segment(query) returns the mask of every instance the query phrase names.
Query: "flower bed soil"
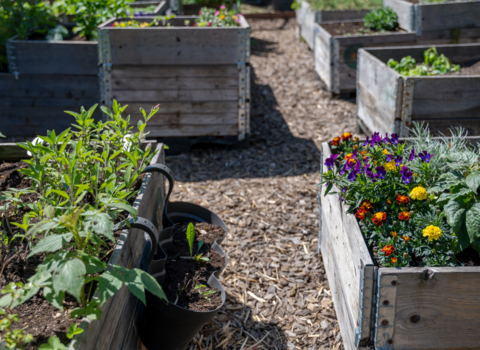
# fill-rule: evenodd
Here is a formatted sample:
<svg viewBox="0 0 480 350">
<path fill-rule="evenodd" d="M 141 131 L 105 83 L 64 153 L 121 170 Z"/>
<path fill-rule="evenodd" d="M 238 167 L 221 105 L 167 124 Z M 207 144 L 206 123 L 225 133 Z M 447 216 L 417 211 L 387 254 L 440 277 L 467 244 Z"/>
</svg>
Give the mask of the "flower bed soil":
<svg viewBox="0 0 480 350">
<path fill-rule="evenodd" d="M 461 65 L 461 70 L 457 72 L 453 72 L 445 74 L 447 76 L 479 76 L 480 74 L 480 61 L 475 62 L 468 65 Z"/>
<path fill-rule="evenodd" d="M 392 31 L 382 31 L 384 32 L 370 30 L 365 26 L 363 21 L 356 21 L 354 22 L 328 23 L 322 24 L 322 27 L 326 29 L 331 35 L 340 36 L 356 36 L 383 34 L 389 33 L 406 32 L 403 30 L 398 28 Z"/>
<path fill-rule="evenodd" d="M 166 278 L 162 285 L 169 301 L 174 303 L 179 306 L 194 311 L 207 311 L 215 309 L 222 305 L 221 293 L 216 288 L 208 288 L 208 290 L 212 290 L 216 292 L 204 297 L 195 287 L 199 285 L 207 285 L 207 282 L 213 272 L 221 270 L 225 267 L 225 258 L 215 251 L 211 249 L 213 243 L 217 240 L 225 236 L 225 232 L 221 227 L 205 223 L 195 223 L 195 239 L 193 247 L 193 253 L 197 252 L 198 242 L 204 240 L 205 243 L 199 251 L 205 257 L 209 258 L 210 262 L 201 262 L 190 259 L 185 259 L 180 257 L 190 257 L 190 252 L 188 242 L 186 238 L 186 230 L 189 222 L 177 224 L 174 230 L 174 237 L 173 246 L 167 251 L 168 259 L 166 265 Z M 199 289 L 205 291 L 205 287 Z"/>
<path fill-rule="evenodd" d="M 64 312 L 62 312 L 48 302 L 43 295 L 42 289 L 37 294 L 25 303 L 14 308 L 11 312 L 18 315 L 18 322 L 13 324 L 12 330 L 23 328 L 26 334 L 31 334 L 34 339 L 24 349 L 29 350 L 37 349 L 41 345 L 48 342 L 50 336 L 58 336 L 62 343 L 66 344 L 70 341 L 66 335 L 71 324 L 81 321 L 69 318 L 72 310 L 80 305 L 73 297 L 67 297 L 64 302 Z M 0 280 L 0 291 L 11 282 L 18 282 L 27 283 L 29 278 L 35 274 L 36 267 L 43 262 L 43 257 L 37 255 L 27 259 L 30 250 L 27 241 L 22 242 L 18 239 L 11 243 L 13 249 L 9 249 L 2 244 L 1 251 Z M 11 188 L 24 189 L 31 186 L 33 182 L 18 171 L 29 166 L 22 161 L 17 162 L 0 164 L 0 193 Z M 11 205 L 6 214 L 10 222 L 21 223 L 26 211 L 21 211 L 14 217 Z M 107 261 L 116 243 L 108 241 L 108 247 L 101 248 L 103 255 L 102 261 Z M 20 196 L 24 203 L 34 203 L 37 199 L 37 195 L 33 193 Z M 141 174 L 134 185 L 135 190 L 139 189 L 146 174 Z M 20 233 L 21 229 L 11 225 L 12 234 Z M 121 229 L 113 233 L 116 239 L 121 235 Z M 5 221 L 3 217 L 4 213 L 0 213 L 3 227 Z M 7 201 L 2 200 L 0 206 L 4 206 Z M 134 197 L 130 200 L 133 204 Z"/>
</svg>

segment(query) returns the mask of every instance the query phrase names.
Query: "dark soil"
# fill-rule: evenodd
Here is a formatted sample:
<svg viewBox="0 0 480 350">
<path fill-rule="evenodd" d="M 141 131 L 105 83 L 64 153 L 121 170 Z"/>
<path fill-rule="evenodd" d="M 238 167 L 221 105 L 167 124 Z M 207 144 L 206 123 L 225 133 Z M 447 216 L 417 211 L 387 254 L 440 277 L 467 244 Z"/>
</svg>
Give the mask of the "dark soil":
<svg viewBox="0 0 480 350">
<path fill-rule="evenodd" d="M 468 64 L 462 65 L 461 66 L 461 70 L 457 72 L 455 72 L 444 74 L 447 76 L 480 76 L 480 60 Z"/>
<path fill-rule="evenodd" d="M 169 301 L 183 308 L 195 311 L 208 311 L 213 310 L 221 306 L 222 302 L 221 294 L 217 289 L 208 287 L 207 282 L 213 272 L 221 270 L 225 267 L 225 257 L 210 249 L 212 245 L 217 239 L 225 237 L 225 232 L 221 227 L 205 223 L 195 223 L 195 229 L 196 233 L 193 249 L 194 254 L 197 252 L 198 242 L 204 240 L 205 243 L 200 250 L 204 257 L 210 258 L 210 262 L 204 262 L 180 258 L 190 256 L 189 246 L 186 237 L 186 230 L 189 222 L 176 224 L 174 231 L 174 240 L 172 248 L 169 249 L 167 253 L 169 257 L 166 264 L 166 278 L 162 286 L 166 294 Z M 202 295 L 208 291 L 212 291 L 216 292 L 206 295 Z"/>
<path fill-rule="evenodd" d="M 326 24 L 322 24 L 322 27 L 328 31 L 331 35 L 338 36 L 354 36 L 375 35 L 389 33 L 405 32 L 398 28 L 392 31 L 376 31 L 366 28 L 363 21 L 352 21 L 354 22 L 330 23 Z"/>
</svg>

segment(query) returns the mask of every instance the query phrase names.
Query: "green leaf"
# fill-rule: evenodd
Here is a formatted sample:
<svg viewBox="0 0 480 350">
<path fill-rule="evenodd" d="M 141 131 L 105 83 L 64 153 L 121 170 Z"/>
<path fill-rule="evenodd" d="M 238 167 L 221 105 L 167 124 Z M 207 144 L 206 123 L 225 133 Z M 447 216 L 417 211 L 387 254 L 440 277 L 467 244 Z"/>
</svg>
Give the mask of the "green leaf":
<svg viewBox="0 0 480 350">
<path fill-rule="evenodd" d="M 435 184 L 428 189 L 429 194 L 430 193 L 439 193 L 450 189 L 451 186 L 458 185 L 459 181 L 463 181 L 463 176 L 459 173 L 455 171 L 456 172 L 451 172 L 445 173 L 440 176 Z"/>
<path fill-rule="evenodd" d="M 60 190 L 52 189 L 51 192 L 55 193 L 67 199 L 69 199 L 70 198 L 68 194 L 64 191 Z"/>
<path fill-rule="evenodd" d="M 58 293 L 62 291 L 67 292 L 73 296 L 80 302 L 80 291 L 84 284 L 84 276 L 86 272 L 85 264 L 79 258 L 69 259 L 70 260 L 63 261 L 59 264 L 59 268 L 56 274 L 53 275 L 53 289 Z"/>
<path fill-rule="evenodd" d="M 478 252 L 480 252 L 480 203 L 476 202 L 466 213 L 466 227 L 470 240 L 472 247 Z"/>
<path fill-rule="evenodd" d="M 190 252 L 190 256 L 193 256 L 193 245 L 195 237 L 195 228 L 193 223 L 189 223 L 186 233 L 186 237 L 189 244 Z"/>
<path fill-rule="evenodd" d="M 118 292 L 121 288 L 123 284 L 123 274 L 119 271 L 114 271 L 110 270 L 112 271 L 107 271 L 100 276 L 98 280 L 98 288 L 100 295 L 100 306 L 102 306 L 107 300 Z"/>
<path fill-rule="evenodd" d="M 41 345 L 38 349 L 41 350 L 68 350 L 68 348 L 64 345 L 61 342 L 57 336 L 50 336 L 48 342 L 49 343 Z"/>
<path fill-rule="evenodd" d="M 63 300 L 65 296 L 64 292 L 62 291 L 58 293 L 55 293 L 53 289 L 49 286 L 45 286 L 43 290 L 43 293 L 45 297 L 50 303 L 51 304 L 60 310 L 63 311 Z"/>
<path fill-rule="evenodd" d="M 142 304 L 146 304 L 144 287 L 141 278 L 139 271 L 143 271 L 139 269 L 132 269 L 125 273 L 124 275 L 125 283 L 128 288 L 135 296 L 136 297 L 144 303 Z"/>
<path fill-rule="evenodd" d="M 86 309 L 85 312 L 86 317 L 91 321 L 100 320 L 101 318 L 102 312 L 99 308 L 98 305 L 100 304 L 100 300 L 96 299 L 92 299 L 89 304 L 88 304 Z"/>
<path fill-rule="evenodd" d="M 475 171 L 473 172 L 467 176 L 466 181 L 467 186 L 471 189 L 472 192 L 477 193 L 478 188 L 480 185 L 480 171 Z"/>
<path fill-rule="evenodd" d="M 36 254 L 43 252 L 54 252 L 62 248 L 66 244 L 70 242 L 73 237 L 73 233 L 64 233 L 66 234 L 51 235 L 40 241 L 32 250 L 28 257 L 30 257 Z"/>
<path fill-rule="evenodd" d="M 139 270 L 136 272 L 140 275 L 144 288 L 154 295 L 161 299 L 162 299 L 168 302 L 168 300 L 162 288 L 159 284 L 157 280 L 151 275 L 144 271 L 139 269 L 133 269 L 135 270 Z"/>
<path fill-rule="evenodd" d="M 452 227 L 453 232 L 458 239 L 458 241 L 454 249 L 457 253 L 462 251 L 467 248 L 470 244 L 470 239 L 465 225 L 466 217 L 466 208 L 464 202 L 458 199 L 457 200 L 451 201 L 445 205 L 444 210 L 447 220 L 448 224 Z"/>
<path fill-rule="evenodd" d="M 327 186 L 324 196 L 327 196 L 333 187 L 333 183 L 331 183 Z"/>
<path fill-rule="evenodd" d="M 78 327 L 77 323 L 73 323 L 69 328 L 69 330 L 67 334 L 66 335 L 68 339 L 71 339 L 76 335 L 83 333 L 84 331 L 83 329 Z"/>
<path fill-rule="evenodd" d="M 106 265 L 99 259 L 98 258 L 84 253 L 81 258 L 84 263 L 86 267 L 86 273 L 89 274 L 99 273 L 105 270 L 106 269 Z"/>
</svg>

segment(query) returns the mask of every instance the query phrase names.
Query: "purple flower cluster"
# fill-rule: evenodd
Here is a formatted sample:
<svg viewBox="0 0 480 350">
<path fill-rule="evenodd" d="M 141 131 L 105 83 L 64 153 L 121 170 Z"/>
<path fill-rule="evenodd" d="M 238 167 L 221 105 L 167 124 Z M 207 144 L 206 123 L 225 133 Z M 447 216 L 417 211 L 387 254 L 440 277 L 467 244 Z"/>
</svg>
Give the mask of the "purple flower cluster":
<svg viewBox="0 0 480 350">
<path fill-rule="evenodd" d="M 397 145 L 399 141 L 398 140 L 398 135 L 394 132 L 389 139 L 388 134 L 387 132 L 386 135 L 383 139 L 378 132 L 375 132 L 372 136 L 371 141 L 368 136 L 363 145 L 365 146 L 369 145 L 373 147 L 377 144 L 388 144 L 390 141 L 393 145 Z"/>
<path fill-rule="evenodd" d="M 413 175 L 414 174 L 410 171 L 409 170 L 407 166 L 403 166 L 401 170 L 400 171 L 401 176 L 402 174 L 402 179 L 404 182 L 406 184 L 410 183 L 411 179 Z"/>
<path fill-rule="evenodd" d="M 332 170 L 334 166 L 335 162 L 335 160 L 338 156 L 338 154 L 333 155 L 333 153 L 331 156 L 326 159 L 325 163 L 324 163 L 328 170 Z"/>
</svg>

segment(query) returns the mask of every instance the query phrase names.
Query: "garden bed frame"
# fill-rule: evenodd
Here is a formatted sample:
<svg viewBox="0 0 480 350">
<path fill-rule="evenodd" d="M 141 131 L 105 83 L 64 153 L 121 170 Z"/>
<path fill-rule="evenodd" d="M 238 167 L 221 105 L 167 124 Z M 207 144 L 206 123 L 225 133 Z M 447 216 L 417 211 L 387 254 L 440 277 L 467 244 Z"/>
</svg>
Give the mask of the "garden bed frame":
<svg viewBox="0 0 480 350">
<path fill-rule="evenodd" d="M 337 36 L 331 35 L 321 24 L 315 23 L 315 51 L 314 55 L 315 65 L 315 69 L 317 73 L 326 85 L 328 91 L 336 94 L 356 92 L 357 68 L 357 50 L 363 47 L 388 47 L 397 46 L 399 47 L 417 45 L 427 45 L 432 46 L 439 45 L 452 44 L 455 40 L 455 34 L 448 30 L 443 30 L 427 32 L 418 37 L 415 33 L 401 32 L 395 32 L 386 34 L 366 35 L 358 36 L 354 35 L 346 36 Z M 480 29 L 471 28 L 462 30 L 462 35 L 459 39 L 461 43 L 477 42 L 480 37 Z"/>
<path fill-rule="evenodd" d="M 345 212 L 349 207 L 340 202 L 338 194 L 324 196 L 326 186 L 322 186 L 319 196 L 321 200 L 320 215 L 320 247 L 344 344 L 346 350 L 365 349 L 371 345 L 377 350 L 470 349 L 477 348 L 480 343 L 480 267 L 420 267 L 384 268 L 375 266 L 355 216 Z M 323 161 L 332 154 L 328 143 L 322 143 L 321 164 L 323 170 Z M 333 187 L 332 191 L 339 191 Z"/>
<path fill-rule="evenodd" d="M 137 309 L 142 309 L 139 301 L 124 285 L 120 291 L 107 301 L 101 309 L 103 313 L 101 320 L 91 322 L 84 318 L 79 326 L 85 331 L 76 336 L 72 342 L 69 349 L 80 350 L 140 350 L 144 348 L 136 331 L 134 323 L 137 318 L 141 316 Z M 151 221 L 156 227 L 159 233 L 162 228 L 162 217 L 165 195 L 165 179 L 163 175 L 155 172 L 150 174 L 146 174 L 136 198 L 133 206 L 138 212 L 137 216 Z M 123 230 L 116 244 L 113 252 L 108 262 L 108 268 L 111 268 L 114 263 L 129 268 L 139 268 L 144 255 L 149 257 L 150 251 L 144 252 L 145 240 L 144 236 L 139 229 Z M 0 159 L 10 161 L 28 158 L 26 151 L 12 143 L 0 143 Z M 160 143 L 153 143 L 152 147 L 160 152 L 151 160 L 150 164 L 165 164 L 164 144 Z"/>
<path fill-rule="evenodd" d="M 99 26 L 99 45 L 102 87 L 102 103 L 109 107 L 114 99 L 121 103 L 130 105 L 126 112 L 131 114 L 133 124 L 141 117 L 139 106 L 146 109 L 161 103 L 159 112 L 150 120 L 147 130 L 150 137 L 175 137 L 234 136 L 242 141 L 250 132 L 250 28 L 245 19 L 241 16 L 241 26 L 233 28 L 200 28 L 183 26 L 185 20 L 195 22 L 196 16 L 179 16 L 169 21 L 173 27 L 125 28 L 108 27 L 114 21 L 122 21 L 122 19 L 113 19 Z M 143 21 L 151 21 L 154 17 L 143 17 Z"/>
<path fill-rule="evenodd" d="M 361 20 L 370 10 L 330 10 L 314 11 L 307 1 L 302 1 L 300 9 L 296 11 L 296 17 L 298 25 L 297 30 L 297 34 L 304 39 L 310 49 L 314 51 L 315 41 L 315 23 L 324 23 L 351 20 Z"/>
<path fill-rule="evenodd" d="M 457 35 L 461 36 L 464 29 L 476 30 L 480 37 L 480 0 L 456 1 L 440 3 L 424 4 L 417 4 L 404 0 L 384 0 L 384 6 L 392 8 L 398 15 L 400 28 L 421 35 L 426 32 L 450 30 L 460 30 Z"/>
<path fill-rule="evenodd" d="M 430 46 L 397 47 L 363 49 L 359 50 L 359 70 L 357 86 L 357 121 L 362 130 L 368 134 L 374 131 L 382 133 L 396 133 L 402 136 L 408 136 L 409 129 L 414 121 L 424 121 L 428 123 L 430 131 L 434 134 L 442 133 L 447 135 L 449 128 L 461 126 L 467 130 L 469 135 L 480 135 L 480 76 L 436 76 L 404 77 L 386 65 L 387 61 L 392 58 L 398 61 L 407 56 L 411 56 L 419 62 L 423 62 L 423 53 Z M 480 44 L 466 44 L 464 45 L 446 45 L 436 46 L 439 54 L 444 54 L 455 64 L 469 63 L 480 59 Z"/>
</svg>

